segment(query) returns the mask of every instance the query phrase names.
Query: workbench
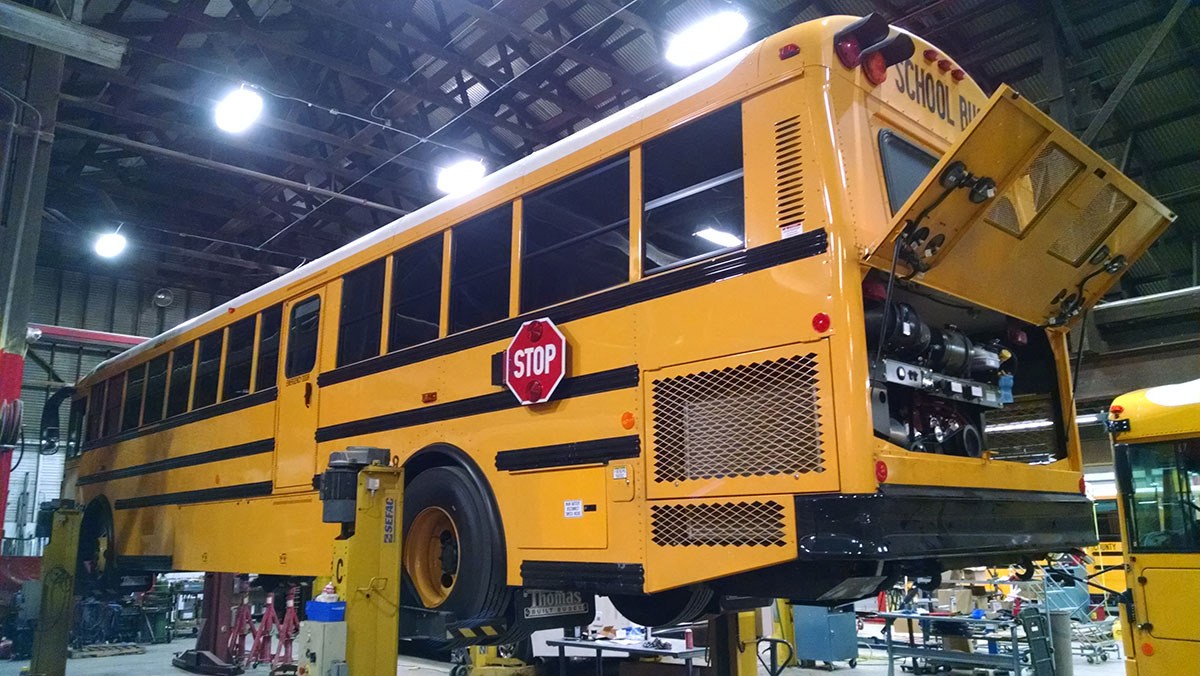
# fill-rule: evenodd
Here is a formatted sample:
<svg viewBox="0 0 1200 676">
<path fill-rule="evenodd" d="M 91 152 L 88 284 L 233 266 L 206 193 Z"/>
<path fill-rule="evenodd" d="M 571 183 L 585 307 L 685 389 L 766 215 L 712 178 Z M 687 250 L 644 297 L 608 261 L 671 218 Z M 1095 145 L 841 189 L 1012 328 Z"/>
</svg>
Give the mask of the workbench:
<svg viewBox="0 0 1200 676">
<path fill-rule="evenodd" d="M 572 638 L 552 639 L 546 641 L 547 645 L 557 647 L 559 659 L 559 676 L 566 676 L 567 670 L 566 648 L 574 648 L 594 651 L 596 655 L 596 676 L 603 676 L 602 652 L 619 652 L 629 656 L 647 656 L 668 657 L 684 660 L 687 676 L 695 676 L 694 658 L 705 656 L 707 648 L 702 646 L 687 648 L 684 641 L 679 639 L 666 639 L 655 637 L 670 644 L 671 649 L 663 649 L 644 647 L 641 639 L 630 643 L 611 640 L 588 640 Z"/>
<path fill-rule="evenodd" d="M 902 661 L 907 658 L 921 659 L 949 665 L 1008 671 L 1012 674 L 1021 674 L 1023 669 L 1021 643 L 1023 636 L 1016 620 L 986 619 L 977 619 L 966 616 L 947 616 L 890 612 L 882 612 L 877 615 L 885 620 L 885 638 L 888 656 L 888 676 L 894 676 L 896 659 Z M 939 633 L 935 628 L 935 624 L 940 626 L 959 625 L 968 639 L 987 641 L 990 649 L 987 653 L 966 652 L 945 649 L 932 640 Z M 907 644 L 893 640 L 893 624 L 902 621 L 907 623 L 908 639 Z M 916 643 L 917 623 L 922 639 L 921 644 Z M 1002 645 L 1007 648 L 1007 652 L 999 650 Z"/>
</svg>

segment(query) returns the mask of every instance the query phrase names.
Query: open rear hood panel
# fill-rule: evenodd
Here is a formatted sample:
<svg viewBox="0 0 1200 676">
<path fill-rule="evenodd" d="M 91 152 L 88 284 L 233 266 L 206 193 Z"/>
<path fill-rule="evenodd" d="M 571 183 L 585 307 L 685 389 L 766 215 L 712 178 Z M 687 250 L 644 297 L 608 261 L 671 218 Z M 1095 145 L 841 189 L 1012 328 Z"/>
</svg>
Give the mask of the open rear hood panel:
<svg viewBox="0 0 1200 676">
<path fill-rule="evenodd" d="M 1006 85 L 1000 87 L 961 138 L 941 160 L 892 221 L 890 233 L 867 255 L 868 264 L 884 270 L 891 269 L 896 237 L 944 192 L 938 179 L 952 162 L 961 161 L 973 175 L 995 179 L 996 195 L 980 204 L 971 202 L 966 189 L 953 190 L 914 230 L 928 229 L 928 234 L 908 246 L 925 265 L 915 281 L 1038 325 L 1048 323 L 1060 316 L 1063 304 L 1100 265 L 1093 262 L 1106 248 L 1108 259 L 1124 255 L 1127 265 L 1117 273 L 1101 272 L 1084 283 L 1080 309 L 1093 306 L 1175 218 L 1174 214 L 1071 134 Z M 902 277 L 913 273 L 903 255 L 896 268 Z"/>
</svg>

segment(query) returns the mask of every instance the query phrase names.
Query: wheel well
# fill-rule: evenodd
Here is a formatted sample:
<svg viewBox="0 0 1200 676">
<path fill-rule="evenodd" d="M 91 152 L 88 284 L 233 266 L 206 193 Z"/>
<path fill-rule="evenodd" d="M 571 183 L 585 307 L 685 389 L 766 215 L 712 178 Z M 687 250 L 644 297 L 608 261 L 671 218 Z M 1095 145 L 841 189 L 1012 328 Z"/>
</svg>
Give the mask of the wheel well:
<svg viewBox="0 0 1200 676">
<path fill-rule="evenodd" d="M 435 443 L 419 450 L 404 463 L 406 486 L 416 476 L 429 469 L 448 466 L 460 467 L 467 471 L 480 494 L 485 496 L 493 527 L 492 531 L 498 539 L 499 551 L 507 553 L 505 533 L 501 516 L 497 501 L 489 481 L 480 466 L 463 450 L 453 445 L 444 443 Z"/>
</svg>

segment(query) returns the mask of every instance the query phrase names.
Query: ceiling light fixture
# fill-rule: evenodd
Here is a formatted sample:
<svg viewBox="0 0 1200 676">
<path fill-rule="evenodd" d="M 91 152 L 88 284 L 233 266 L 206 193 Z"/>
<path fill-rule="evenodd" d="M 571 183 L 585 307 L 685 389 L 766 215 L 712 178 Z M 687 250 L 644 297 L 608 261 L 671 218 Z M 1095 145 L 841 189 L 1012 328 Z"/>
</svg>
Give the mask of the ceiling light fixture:
<svg viewBox="0 0 1200 676">
<path fill-rule="evenodd" d="M 229 133 L 240 133 L 246 131 L 255 123 L 262 113 L 264 106 L 263 98 L 256 92 L 243 86 L 228 93 L 217 105 L 215 109 L 215 122 L 218 128 Z"/>
<path fill-rule="evenodd" d="M 678 66 L 692 66 L 710 59 L 726 51 L 741 39 L 749 27 L 749 22 L 743 15 L 735 11 L 729 10 L 716 13 L 692 24 L 676 35 L 670 40 L 665 53 L 665 58 L 671 63 Z"/>
<path fill-rule="evenodd" d="M 468 191 L 479 185 L 486 174 L 486 168 L 481 160 L 463 160 L 442 168 L 438 172 L 436 182 L 437 189 L 446 194 L 457 194 Z"/>
<path fill-rule="evenodd" d="M 725 248 L 741 246 L 744 241 L 736 235 L 709 227 L 706 227 L 695 232 L 694 235 Z"/>
<path fill-rule="evenodd" d="M 100 234 L 94 241 L 94 250 L 97 255 L 103 258 L 113 258 L 120 255 L 126 248 L 128 243 L 126 237 L 118 232 L 114 231 Z"/>
</svg>

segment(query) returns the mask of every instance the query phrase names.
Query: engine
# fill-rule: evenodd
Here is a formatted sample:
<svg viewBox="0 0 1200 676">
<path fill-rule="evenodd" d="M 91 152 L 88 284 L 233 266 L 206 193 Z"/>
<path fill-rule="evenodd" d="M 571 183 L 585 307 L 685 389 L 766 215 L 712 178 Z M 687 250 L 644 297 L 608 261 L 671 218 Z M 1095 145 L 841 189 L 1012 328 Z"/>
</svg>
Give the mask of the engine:
<svg viewBox="0 0 1200 676">
<path fill-rule="evenodd" d="M 973 457 L 980 457 L 984 448 L 984 414 L 1011 402 L 1015 361 L 1012 352 L 996 337 L 973 336 L 953 325 L 935 326 L 924 319 L 913 302 L 877 299 L 866 301 L 865 322 L 871 357 L 873 426 L 876 436 L 913 451 Z"/>
</svg>

